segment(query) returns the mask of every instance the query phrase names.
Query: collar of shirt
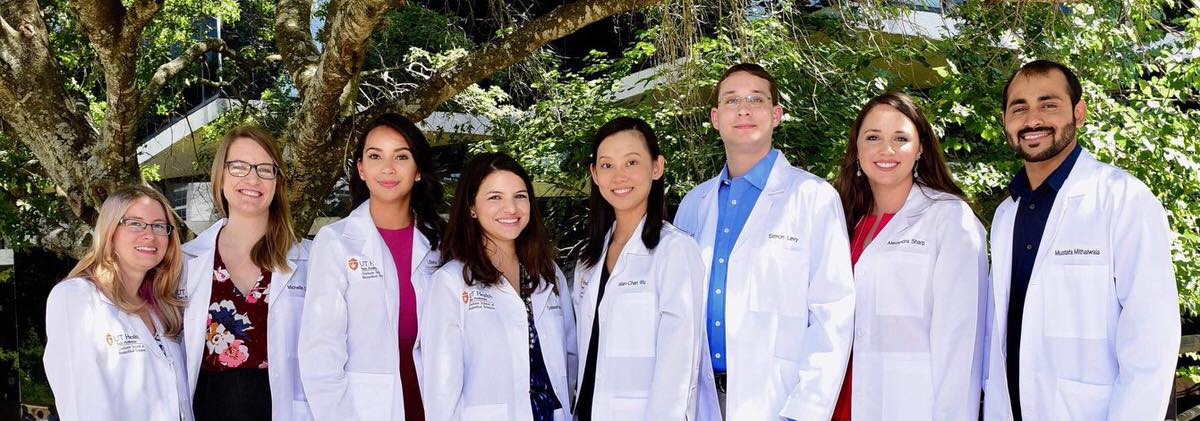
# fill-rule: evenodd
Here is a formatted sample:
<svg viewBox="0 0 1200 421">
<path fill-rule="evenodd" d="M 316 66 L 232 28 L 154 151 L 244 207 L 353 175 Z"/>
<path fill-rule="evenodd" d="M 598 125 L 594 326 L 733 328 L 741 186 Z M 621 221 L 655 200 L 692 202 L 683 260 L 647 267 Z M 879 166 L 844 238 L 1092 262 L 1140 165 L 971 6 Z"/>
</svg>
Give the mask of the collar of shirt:
<svg viewBox="0 0 1200 421">
<path fill-rule="evenodd" d="M 1081 144 L 1077 143 L 1065 160 L 1048 176 L 1043 184 L 1047 185 L 1055 191 L 1059 191 L 1062 187 L 1069 175 L 1082 150 Z M 1031 188 L 1026 170 L 1023 167 L 1016 175 L 1008 185 L 1008 189 L 1014 200 L 1020 199 L 1026 197 L 1034 191 Z"/>
<path fill-rule="evenodd" d="M 728 172 L 728 163 L 723 167 L 719 178 L 723 184 L 729 185 L 735 179 L 742 178 L 760 190 L 764 189 L 774 163 L 779 153 L 779 149 L 772 149 L 762 158 L 748 171 L 740 177 L 730 178 Z"/>
</svg>

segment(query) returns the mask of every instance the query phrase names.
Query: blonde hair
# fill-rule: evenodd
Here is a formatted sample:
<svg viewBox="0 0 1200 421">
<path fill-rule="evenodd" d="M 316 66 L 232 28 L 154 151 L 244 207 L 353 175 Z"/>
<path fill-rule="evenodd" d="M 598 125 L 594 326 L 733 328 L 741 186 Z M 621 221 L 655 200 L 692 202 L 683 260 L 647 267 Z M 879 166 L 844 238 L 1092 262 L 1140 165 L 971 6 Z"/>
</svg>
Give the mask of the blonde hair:
<svg viewBox="0 0 1200 421">
<path fill-rule="evenodd" d="M 175 215 L 164 196 L 156 190 L 146 186 L 134 185 L 120 188 L 106 199 L 102 205 L 95 225 L 90 249 L 70 272 L 67 278 L 80 277 L 88 279 L 122 311 L 135 314 L 144 310 L 147 305 L 161 320 L 166 336 L 176 337 L 182 328 L 182 310 L 185 303 L 176 294 L 182 263 L 179 234 Z M 128 209 L 140 198 L 150 198 L 162 206 L 168 222 L 173 228 L 162 261 L 148 272 L 142 281 L 143 289 L 149 293 L 144 303 L 136 303 L 129 299 L 121 275 L 112 242 L 114 233 Z M 144 287 L 149 281 L 149 288 Z"/>
<path fill-rule="evenodd" d="M 228 205 L 223 195 L 223 182 L 226 176 L 225 164 L 230 146 L 238 139 L 249 139 L 265 150 L 279 169 L 279 173 L 275 180 L 275 189 L 272 201 L 269 207 L 268 228 L 266 234 L 251 249 L 251 259 L 259 268 L 270 271 L 289 271 L 290 267 L 287 262 L 287 255 L 293 244 L 297 242 L 297 238 L 292 229 L 292 220 L 287 199 L 287 187 L 286 170 L 282 157 L 271 136 L 262 129 L 251 126 L 240 126 L 230 130 L 216 149 L 210 173 L 213 202 L 221 217 L 228 218 Z"/>
</svg>

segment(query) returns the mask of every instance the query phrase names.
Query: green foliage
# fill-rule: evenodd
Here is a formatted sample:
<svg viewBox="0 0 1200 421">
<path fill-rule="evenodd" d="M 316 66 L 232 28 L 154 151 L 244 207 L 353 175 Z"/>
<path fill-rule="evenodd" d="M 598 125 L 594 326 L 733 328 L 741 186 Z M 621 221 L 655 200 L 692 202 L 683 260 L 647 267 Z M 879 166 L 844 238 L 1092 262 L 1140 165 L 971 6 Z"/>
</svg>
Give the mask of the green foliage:
<svg viewBox="0 0 1200 421">
<path fill-rule="evenodd" d="M 19 250 L 30 246 L 31 234 L 45 231 L 57 225 L 67 213 L 58 197 L 56 197 L 54 184 L 43 174 L 32 153 L 24 144 L 0 134 L 0 236 L 8 248 Z"/>
<path fill-rule="evenodd" d="M 1167 2 L 1094 1 L 1069 5 L 967 2 L 946 12 L 957 21 L 957 32 L 942 37 L 897 35 L 882 30 L 884 23 L 910 20 L 904 6 L 871 6 L 857 2 L 808 14 L 785 6 L 735 27 L 724 27 L 694 43 L 686 60 L 669 62 L 648 78 L 663 83 L 634 97 L 617 101 L 622 79 L 654 62 L 653 28 L 617 60 L 595 53 L 588 67 L 580 72 L 554 71 L 534 87 L 541 100 L 497 124 L 495 139 L 475 145 L 477 149 L 506 151 L 520 158 L 539 180 L 585 195 L 591 133 L 607 120 L 620 115 L 638 116 L 652 123 L 667 159 L 668 203 L 675 203 L 694 185 L 717 174 L 723 164 L 723 149 L 708 121 L 709 91 L 725 67 L 741 61 L 755 61 L 767 67 L 778 81 L 786 116 L 775 132 L 774 143 L 793 164 L 832 180 L 844 153 L 848 128 L 865 100 L 888 89 L 912 93 L 939 133 L 955 177 L 974 202 L 981 219 L 987 224 L 997 204 L 1008 196 L 1004 188 L 1021 163 L 1007 146 L 1001 122 L 1000 92 L 1008 76 L 1022 63 L 1037 58 L 1051 58 L 1071 65 L 1083 80 L 1089 114 L 1078 139 L 1101 160 L 1114 163 L 1147 183 L 1166 207 L 1175 237 L 1172 245 L 1183 312 L 1194 316 L 1200 312 L 1200 169 L 1195 133 L 1200 133 L 1200 10 L 1194 9 L 1177 21 L 1161 21 Z M 583 222 L 576 221 L 563 237 L 578 238 Z"/>
</svg>

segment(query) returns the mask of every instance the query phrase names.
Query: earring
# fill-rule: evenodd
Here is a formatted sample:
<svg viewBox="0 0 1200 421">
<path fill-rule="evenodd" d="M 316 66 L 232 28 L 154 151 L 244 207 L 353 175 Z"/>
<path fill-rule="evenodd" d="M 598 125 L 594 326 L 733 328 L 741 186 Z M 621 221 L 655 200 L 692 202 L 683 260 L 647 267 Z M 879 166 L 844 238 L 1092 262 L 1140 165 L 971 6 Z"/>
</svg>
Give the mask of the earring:
<svg viewBox="0 0 1200 421">
<path fill-rule="evenodd" d="M 859 161 L 856 160 L 855 162 L 856 170 L 856 176 L 862 176 L 861 165 L 859 165 Z"/>
<path fill-rule="evenodd" d="M 472 210 L 471 212 L 470 210 L 470 215 L 472 218 L 476 218 L 477 216 L 476 212 Z"/>
<path fill-rule="evenodd" d="M 914 165 L 913 174 L 913 178 L 915 179 L 919 178 L 918 171 L 918 165 Z"/>
</svg>

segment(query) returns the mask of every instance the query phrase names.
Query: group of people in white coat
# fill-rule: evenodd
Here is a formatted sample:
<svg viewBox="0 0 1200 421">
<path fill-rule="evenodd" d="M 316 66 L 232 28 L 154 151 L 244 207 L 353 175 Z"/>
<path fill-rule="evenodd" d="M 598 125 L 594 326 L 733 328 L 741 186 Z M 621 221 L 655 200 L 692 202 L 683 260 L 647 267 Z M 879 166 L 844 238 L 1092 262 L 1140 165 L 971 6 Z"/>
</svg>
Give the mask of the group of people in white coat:
<svg viewBox="0 0 1200 421">
<path fill-rule="evenodd" d="M 784 114 L 774 77 L 760 65 L 745 63 L 729 67 L 714 87 L 710 119 L 725 149 L 725 165 L 718 175 L 687 192 L 672 223 L 666 222 L 664 158 L 653 130 L 643 120 L 621 116 L 601 126 L 591 139 L 588 235 L 570 279 L 558 267 L 530 177 L 517 161 L 499 152 L 478 154 L 463 167 L 445 221 L 439 213 L 443 192 L 430 146 L 417 126 L 400 116 L 386 113 L 367 124 L 353 151 L 350 185 L 354 211 L 321 229 L 311 243 L 293 234 L 287 203 L 287 172 L 271 136 L 255 128 L 234 128 L 216 149 L 211 178 L 220 221 L 182 246 L 168 201 L 150 187 L 128 187 L 110 194 L 97 219 L 91 250 L 52 292 L 47 304 L 46 372 L 63 420 L 802 420 L 1155 420 L 1165 416 L 1181 334 L 1166 212 L 1143 183 L 1112 165 L 1098 162 L 1075 139 L 1087 113 L 1078 78 L 1063 64 L 1038 59 L 1021 67 L 1003 87 L 1002 120 L 1007 143 L 1024 160 L 992 222 L 990 271 L 987 233 L 954 180 L 933 127 L 908 95 L 887 92 L 866 102 L 851 126 L 844 159 L 833 184 L 791 165 L 771 139 Z"/>
</svg>

